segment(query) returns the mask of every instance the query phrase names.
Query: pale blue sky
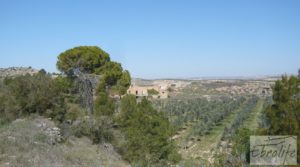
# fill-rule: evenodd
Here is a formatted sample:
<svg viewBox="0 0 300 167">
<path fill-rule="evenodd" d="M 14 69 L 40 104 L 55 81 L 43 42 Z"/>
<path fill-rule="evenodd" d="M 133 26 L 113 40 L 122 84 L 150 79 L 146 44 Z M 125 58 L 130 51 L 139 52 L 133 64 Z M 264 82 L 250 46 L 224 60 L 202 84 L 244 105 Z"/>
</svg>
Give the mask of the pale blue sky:
<svg viewBox="0 0 300 167">
<path fill-rule="evenodd" d="M 120 62 L 135 77 L 149 78 L 176 77 L 227 76 L 238 76 L 271 75 L 287 73 L 296 73 L 300 65 L 300 0 L 239 0 L 234 1 L 226 0 L 142 0 L 109 0 L 105 1 L 97 0 L 51 0 L 47 1 L 35 0 L 1 0 L 0 5 L 0 67 L 17 66 L 31 66 L 35 68 L 43 68 L 51 72 L 56 71 L 55 64 L 59 53 L 74 46 L 85 45 L 95 45 L 99 46 L 110 54 L 113 60 Z"/>
</svg>

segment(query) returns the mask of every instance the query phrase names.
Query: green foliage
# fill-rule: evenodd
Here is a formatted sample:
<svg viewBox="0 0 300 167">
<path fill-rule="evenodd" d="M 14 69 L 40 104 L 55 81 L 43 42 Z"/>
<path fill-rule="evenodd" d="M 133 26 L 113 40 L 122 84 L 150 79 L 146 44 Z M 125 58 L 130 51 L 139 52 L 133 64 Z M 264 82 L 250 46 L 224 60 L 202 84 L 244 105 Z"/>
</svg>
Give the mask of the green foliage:
<svg viewBox="0 0 300 167">
<path fill-rule="evenodd" d="M 233 100 L 227 97 L 222 97 L 222 98 L 214 100 L 209 101 L 204 98 L 180 98 L 176 99 L 174 98 L 162 100 L 154 100 L 154 106 L 159 109 L 167 113 L 169 117 L 172 124 L 177 128 L 182 127 L 185 123 L 192 122 L 197 122 L 193 128 L 193 135 L 203 135 L 209 132 L 212 127 L 222 120 L 233 111 L 239 107 L 246 99 L 242 97 L 237 98 L 237 100 Z"/>
<path fill-rule="evenodd" d="M 300 120 L 299 122 L 300 114 L 300 105 L 299 90 L 300 82 L 296 77 L 292 76 L 288 78 L 289 77 L 283 75 L 282 80 L 276 81 L 275 85 L 273 88 L 273 99 L 275 103 L 271 106 L 268 107 L 265 111 L 265 115 L 267 119 L 269 127 L 266 133 L 272 134 L 291 135 L 295 135 L 299 134 L 300 130 Z"/>
<path fill-rule="evenodd" d="M 221 167 L 224 166 L 249 166 L 250 158 L 250 137 L 253 133 L 248 129 L 243 127 L 236 130 L 234 134 L 231 139 L 226 142 L 231 142 L 233 146 L 231 150 L 231 152 L 223 151 L 221 152 L 219 151 L 214 154 L 214 159 L 213 166 Z"/>
<path fill-rule="evenodd" d="M 90 138 L 93 142 L 93 143 L 110 142 L 113 140 L 113 135 L 112 131 L 111 126 L 112 123 L 110 118 L 105 116 L 100 118 L 85 117 L 81 119 L 79 119 L 77 124 L 72 125 L 73 132 L 71 133 L 75 134 L 75 136 L 79 137 L 86 136 Z"/>
<path fill-rule="evenodd" d="M 112 115 L 114 113 L 115 109 L 115 104 L 112 98 L 110 98 L 106 92 L 100 92 L 97 97 L 95 103 L 95 107 L 96 109 L 95 114 L 96 116 L 107 115 Z"/>
<path fill-rule="evenodd" d="M 58 69 L 66 74 L 72 74 L 74 68 L 78 68 L 84 73 L 101 75 L 101 79 L 97 89 L 99 93 L 106 91 L 112 94 L 124 95 L 126 91 L 130 85 L 131 79 L 130 75 L 128 71 L 123 71 L 121 64 L 116 62 L 110 61 L 109 54 L 104 51 L 100 48 L 96 46 L 80 46 L 65 51 L 58 56 L 57 67 Z"/>
<path fill-rule="evenodd" d="M 114 62 L 107 62 L 103 67 L 98 69 L 96 73 L 97 74 L 102 75 L 102 77 L 100 83 L 98 87 L 98 91 L 104 91 L 108 89 L 109 90 L 111 94 L 116 94 L 121 95 L 125 94 L 131 82 L 131 78 L 129 73 L 127 70 L 123 71 L 121 64 Z"/>
<path fill-rule="evenodd" d="M 68 120 L 74 121 L 84 116 L 84 112 L 83 111 L 79 106 L 80 105 L 74 104 L 70 104 L 68 107 L 67 111 L 66 112 L 65 119 Z"/>
<path fill-rule="evenodd" d="M 70 78 L 61 76 L 57 76 L 59 77 L 54 78 L 54 82 L 57 88 L 60 92 L 66 93 L 70 93 L 70 89 L 72 88 L 73 84 L 72 80 Z"/>
<path fill-rule="evenodd" d="M 298 77 L 292 76 L 291 77 L 283 76 L 281 80 L 277 80 L 273 88 L 273 98 L 274 104 L 266 108 L 264 112 L 264 117 L 266 118 L 264 127 L 262 127 L 261 133 L 269 135 L 294 135 L 298 136 L 298 148 L 300 145 L 300 88 L 300 82 Z M 298 162 L 300 162 L 300 153 L 299 149 L 298 150 Z"/>
<path fill-rule="evenodd" d="M 298 78 L 294 76 L 288 77 L 287 76 L 283 76 L 281 80 L 276 81 L 276 82 L 273 88 L 273 99 L 277 106 L 278 105 L 279 105 L 287 103 L 292 101 L 297 99 L 292 99 L 297 95 L 298 95 L 300 90 L 299 85 L 299 80 Z"/>
<path fill-rule="evenodd" d="M 95 126 L 94 124 L 91 128 L 91 138 L 94 143 L 108 142 L 112 142 L 113 138 L 112 128 L 111 127 L 112 123 L 110 119 L 111 118 L 105 117 L 101 117 L 100 119 L 96 119 Z"/>
<path fill-rule="evenodd" d="M 119 80 L 118 80 L 116 85 L 115 87 L 118 93 L 118 94 L 122 95 L 125 94 L 131 83 L 131 77 L 129 71 L 125 70 L 126 71 L 123 71 L 122 75 Z"/>
<path fill-rule="evenodd" d="M 19 107 L 16 104 L 16 102 L 15 97 L 11 96 L 9 96 L 9 90 L 8 90 L 6 85 L 1 81 L 0 82 L 0 124 L 3 124 L 8 122 L 16 118 L 16 109 L 17 111 Z"/>
<path fill-rule="evenodd" d="M 128 160 L 139 164 L 143 166 L 160 163 L 166 160 L 176 162 L 180 161 L 180 157 L 176 152 L 174 144 L 170 139 L 173 132 L 170 124 L 164 113 L 156 111 L 152 106 L 150 102 L 144 98 L 140 103 L 136 103 L 133 96 L 128 95 L 123 98 L 121 105 L 121 113 L 124 118 L 121 122 L 127 139 L 127 151 L 124 156 Z"/>
<path fill-rule="evenodd" d="M 105 83 L 109 86 L 115 85 L 120 78 L 121 78 L 123 69 L 122 68 L 120 63 L 109 61 L 111 62 L 108 62 L 103 66 L 100 68 L 96 70 L 96 74 L 103 75 L 103 79 Z"/>
<path fill-rule="evenodd" d="M 119 115 L 119 122 L 123 125 L 121 126 L 127 127 L 129 123 L 131 116 L 132 118 L 133 113 L 135 113 L 137 109 L 136 106 L 137 106 L 136 97 L 133 95 L 125 95 L 121 100 L 121 113 Z"/>
<path fill-rule="evenodd" d="M 96 69 L 102 67 L 105 63 L 110 61 L 110 59 L 109 54 L 104 51 L 100 48 L 96 46 L 78 46 L 80 47 L 75 47 L 71 49 L 67 50 L 59 55 L 58 58 L 57 66 L 59 70 L 65 73 L 69 73 L 74 68 L 78 68 L 82 71 L 89 73 L 94 73 Z"/>
<path fill-rule="evenodd" d="M 257 97 L 253 97 L 249 99 L 243 108 L 237 115 L 230 125 L 227 127 L 225 129 L 222 136 L 223 139 L 230 139 L 237 133 L 238 129 L 242 127 L 244 121 L 248 118 L 250 114 L 253 110 L 255 107 L 257 103 L 258 98 Z"/>
<path fill-rule="evenodd" d="M 233 147 L 232 149 L 233 155 L 237 156 L 241 161 L 243 161 L 247 160 L 248 164 L 250 161 L 249 157 L 250 155 L 250 136 L 253 134 L 249 129 L 245 128 L 240 128 L 242 129 L 238 129 L 233 138 Z"/>
<path fill-rule="evenodd" d="M 185 167 L 195 167 L 204 166 L 204 167 L 209 163 L 204 163 L 200 164 L 199 162 L 192 158 L 188 158 L 190 159 L 186 159 L 182 161 L 181 161 L 179 166 L 182 167 L 180 166 Z"/>
<path fill-rule="evenodd" d="M 12 120 L 21 116 L 30 114 L 31 113 L 37 113 L 42 115 L 44 114 L 53 118 L 58 121 L 62 121 L 65 113 L 65 109 L 64 96 L 61 91 L 63 89 L 60 84 L 53 80 L 51 76 L 43 72 L 40 72 L 32 76 L 31 75 L 19 76 L 13 78 L 4 78 L 4 87 L 1 91 L 0 95 L 0 99 L 4 99 L 0 108 L 1 115 L 4 117 L 7 117 L 7 119 Z"/>
<path fill-rule="evenodd" d="M 154 89 L 149 89 L 147 91 L 149 96 L 150 95 L 156 95 L 160 93 Z"/>
<path fill-rule="evenodd" d="M 41 70 L 40 69 L 38 73 L 44 75 L 48 74 L 47 73 L 46 70 L 42 69 Z"/>
</svg>

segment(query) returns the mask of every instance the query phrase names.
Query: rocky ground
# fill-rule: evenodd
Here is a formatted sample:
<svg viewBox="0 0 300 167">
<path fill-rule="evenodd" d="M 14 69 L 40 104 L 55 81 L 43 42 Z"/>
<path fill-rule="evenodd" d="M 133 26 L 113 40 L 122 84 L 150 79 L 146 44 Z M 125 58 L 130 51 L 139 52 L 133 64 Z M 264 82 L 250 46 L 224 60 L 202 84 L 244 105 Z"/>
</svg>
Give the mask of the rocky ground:
<svg viewBox="0 0 300 167">
<path fill-rule="evenodd" d="M 12 166 L 25 167 L 62 167 L 66 166 L 79 167 L 85 166 L 92 167 L 115 167 L 130 166 L 127 162 L 123 161 L 121 157 L 110 144 L 106 143 L 99 145 L 94 145 L 89 139 L 84 137 L 82 138 L 71 137 L 67 139 L 64 139 L 61 134 L 60 128 L 56 127 L 54 123 L 51 120 L 41 117 L 34 118 L 18 119 L 9 124 L 0 126 L 0 167 L 8 167 Z"/>
</svg>

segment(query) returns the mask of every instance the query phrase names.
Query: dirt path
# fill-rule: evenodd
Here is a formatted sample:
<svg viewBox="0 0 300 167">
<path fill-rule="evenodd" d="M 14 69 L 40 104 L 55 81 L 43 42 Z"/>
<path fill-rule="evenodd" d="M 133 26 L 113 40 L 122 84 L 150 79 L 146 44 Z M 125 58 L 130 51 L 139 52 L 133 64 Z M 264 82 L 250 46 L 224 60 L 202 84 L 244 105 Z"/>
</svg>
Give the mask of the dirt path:
<svg viewBox="0 0 300 167">
<path fill-rule="evenodd" d="M 257 103 L 254 109 L 253 110 L 250 114 L 249 118 L 246 120 L 245 121 L 243 125 L 253 131 L 254 131 L 259 127 L 259 123 L 263 109 L 264 109 L 264 105 L 265 101 L 264 99 L 260 99 Z"/>
</svg>

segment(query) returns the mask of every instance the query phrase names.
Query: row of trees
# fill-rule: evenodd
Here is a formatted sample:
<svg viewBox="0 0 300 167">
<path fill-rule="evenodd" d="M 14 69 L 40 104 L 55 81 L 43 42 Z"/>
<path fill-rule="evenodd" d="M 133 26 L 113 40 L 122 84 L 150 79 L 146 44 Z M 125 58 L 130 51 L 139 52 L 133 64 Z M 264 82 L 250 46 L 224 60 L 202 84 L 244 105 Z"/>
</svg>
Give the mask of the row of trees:
<svg viewBox="0 0 300 167">
<path fill-rule="evenodd" d="M 254 133 L 247 129 L 249 128 L 244 126 L 244 123 L 256 106 L 257 102 L 259 98 L 255 96 L 249 98 L 239 110 L 237 114 L 230 124 L 226 126 L 222 134 L 222 138 L 218 145 L 219 149 L 214 153 L 214 166 L 247 166 L 249 162 L 250 146 L 250 135 Z"/>
<path fill-rule="evenodd" d="M 235 100 L 231 98 L 223 96 L 225 97 L 220 97 L 216 99 L 209 101 L 205 98 L 196 98 L 188 99 L 184 98 L 174 99 L 169 99 L 154 101 L 155 107 L 165 112 L 169 117 L 173 125 L 178 128 L 182 127 L 185 123 L 192 122 L 196 122 L 200 123 L 196 126 L 200 126 L 201 122 L 205 124 L 205 126 L 212 126 L 216 124 L 226 117 L 231 111 L 233 111 L 242 104 L 246 99 L 242 97 L 238 97 Z M 202 129 L 201 132 L 202 134 Z"/>
<path fill-rule="evenodd" d="M 189 98 L 169 99 L 158 101 L 154 101 L 156 108 L 159 108 L 166 113 L 174 126 L 175 126 L 175 130 L 190 128 L 186 131 L 187 133 L 184 138 L 180 145 L 185 148 L 190 141 L 199 140 L 201 136 L 210 134 L 214 127 L 219 125 L 221 121 L 240 108 L 248 101 L 247 98 L 243 97 L 243 96 L 232 98 L 224 96 L 219 96 L 211 100 L 207 100 L 206 98 Z"/>
<path fill-rule="evenodd" d="M 232 101 L 225 101 L 216 106 L 214 109 L 208 112 L 204 113 L 202 119 L 196 123 L 193 127 L 193 129 L 192 134 L 195 136 L 202 136 L 210 133 L 210 132 L 214 126 L 215 126 L 230 114 L 236 110 L 242 105 L 245 100 L 244 98 L 239 98 L 239 99 Z"/>
<path fill-rule="evenodd" d="M 255 133 L 251 131 L 246 127 L 241 128 L 239 125 L 242 119 L 247 116 L 240 116 L 239 120 L 236 120 L 234 125 L 234 130 L 227 130 L 227 132 L 224 132 L 224 136 L 230 139 L 233 144 L 232 152 L 231 157 L 227 155 L 217 159 L 223 161 L 219 164 L 224 164 L 225 161 L 229 166 L 228 161 L 232 164 L 239 165 L 247 164 L 249 161 L 249 139 L 250 135 L 292 135 L 298 137 L 297 145 L 298 149 L 300 145 L 300 138 L 299 140 L 300 130 L 300 69 L 298 76 L 288 76 L 284 75 L 281 79 L 276 81 L 274 86 L 272 87 L 273 95 L 272 101 L 268 100 L 267 103 L 268 104 L 262 114 L 261 120 L 262 122 L 259 129 Z M 300 163 L 300 152 L 297 148 L 297 162 Z"/>
<path fill-rule="evenodd" d="M 257 103 L 258 99 L 258 97 L 253 97 L 248 100 L 247 101 L 247 102 L 239 112 L 230 125 L 226 126 L 223 133 L 222 138 L 224 140 L 230 140 L 232 137 L 236 132 L 243 124 L 245 120 L 249 117 L 250 114 L 254 109 Z"/>
</svg>

